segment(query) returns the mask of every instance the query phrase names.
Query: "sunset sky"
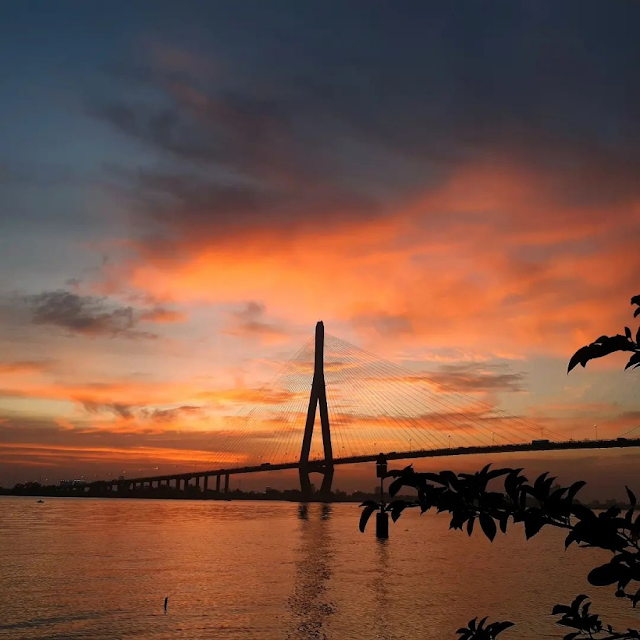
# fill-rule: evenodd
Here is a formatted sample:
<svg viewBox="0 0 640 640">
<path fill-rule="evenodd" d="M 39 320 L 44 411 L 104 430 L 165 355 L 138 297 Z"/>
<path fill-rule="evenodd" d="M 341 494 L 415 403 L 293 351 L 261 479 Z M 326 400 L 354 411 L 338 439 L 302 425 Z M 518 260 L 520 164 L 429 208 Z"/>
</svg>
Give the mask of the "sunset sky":
<svg viewBox="0 0 640 640">
<path fill-rule="evenodd" d="M 640 4 L 623 1 L 512 2 L 330 1 L 53 2 L 21 0 L 3 6 L 0 39 L 0 486 L 30 479 L 90 478 L 196 469 L 230 460 L 258 462 L 279 428 L 252 421 L 257 437 L 246 440 L 238 419 L 263 402 L 294 417 L 306 408 L 306 393 L 255 395 L 312 335 L 316 321 L 322 319 L 328 332 L 413 372 L 436 395 L 461 391 L 469 403 L 482 402 L 570 438 L 614 437 L 640 426 L 640 373 L 622 371 L 626 358 L 613 356 L 566 375 L 567 361 L 577 348 L 599 336 L 637 327 L 629 299 L 640 292 Z M 640 464 L 640 452 L 529 457 L 533 466 L 588 479 L 609 496 Z M 341 484 L 355 487 L 357 470 L 350 470 Z M 367 488 L 375 482 L 369 469 L 360 483 Z"/>
</svg>

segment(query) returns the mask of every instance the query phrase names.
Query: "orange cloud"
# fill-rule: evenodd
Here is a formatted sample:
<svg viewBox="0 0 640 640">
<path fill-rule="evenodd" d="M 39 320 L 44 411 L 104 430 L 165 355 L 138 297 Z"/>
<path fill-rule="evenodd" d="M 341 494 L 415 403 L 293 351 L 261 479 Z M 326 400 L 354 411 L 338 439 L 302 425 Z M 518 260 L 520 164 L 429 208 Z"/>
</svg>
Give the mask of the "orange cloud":
<svg viewBox="0 0 640 640">
<path fill-rule="evenodd" d="M 376 343 L 385 336 L 396 344 L 429 344 L 433 346 L 508 351 L 517 355 L 534 351 L 565 355 L 609 328 L 614 331 L 625 319 L 625 302 L 637 286 L 633 276 L 640 264 L 637 248 L 628 232 L 640 226 L 640 201 L 598 205 L 564 202 L 558 194 L 558 178 L 503 162 L 463 167 L 442 185 L 383 216 L 326 226 L 293 226 L 288 236 L 257 224 L 231 236 L 212 237 L 202 234 L 178 243 L 180 260 L 176 261 L 160 247 L 137 245 L 137 258 L 109 269 L 108 278 L 161 299 L 172 298 L 188 306 L 197 302 L 242 304 L 247 300 L 268 299 L 269 310 L 293 324 L 311 326 L 316 319 L 352 324 L 364 337 Z"/>
<path fill-rule="evenodd" d="M 5 374 L 21 374 L 40 373 L 49 370 L 51 366 L 51 361 L 33 360 L 28 361 L 0 362 L 0 375 Z"/>
</svg>

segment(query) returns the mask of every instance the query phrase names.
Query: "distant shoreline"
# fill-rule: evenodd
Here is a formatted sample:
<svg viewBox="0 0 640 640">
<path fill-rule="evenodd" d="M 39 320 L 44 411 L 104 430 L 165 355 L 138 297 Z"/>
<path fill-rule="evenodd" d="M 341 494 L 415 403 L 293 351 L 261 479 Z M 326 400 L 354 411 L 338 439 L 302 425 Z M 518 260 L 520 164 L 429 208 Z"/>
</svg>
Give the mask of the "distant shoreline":
<svg viewBox="0 0 640 640">
<path fill-rule="evenodd" d="M 200 500 L 213 501 L 277 501 L 301 503 L 315 502 L 320 503 L 360 503 L 366 500 L 373 500 L 378 501 L 380 497 L 379 493 L 356 492 L 349 494 L 342 492 L 337 492 L 325 499 L 315 496 L 304 500 L 300 491 L 294 490 L 259 492 L 244 492 L 240 490 L 234 490 L 227 493 L 221 493 L 213 491 L 202 492 L 196 487 L 191 487 L 192 491 L 180 491 L 170 488 L 139 490 L 135 492 L 106 492 L 82 491 L 77 489 L 55 487 L 42 487 L 23 490 L 0 488 L 0 496 L 32 497 L 36 498 L 53 497 L 93 498 L 114 499 Z M 627 510 L 631 505 L 610 499 L 604 502 L 594 501 L 580 504 L 592 509 L 605 510 L 614 507 Z M 386 502 L 396 499 L 412 500 L 415 496 L 401 495 L 391 498 L 386 492 L 384 497 Z"/>
<path fill-rule="evenodd" d="M 29 489 L 12 489 L 0 488 L 0 495 L 41 498 L 46 497 L 63 497 L 121 499 L 203 500 L 224 501 L 249 500 L 258 501 L 281 501 L 302 503 L 307 502 L 337 503 L 344 502 L 360 503 L 366 500 L 379 500 L 380 494 L 357 492 L 350 494 L 344 492 L 335 492 L 325 498 L 314 496 L 305 500 L 299 490 L 288 490 L 282 491 L 272 490 L 265 492 L 246 492 L 239 490 L 234 490 L 227 493 L 211 491 L 203 492 L 196 487 L 192 487 L 185 491 L 165 487 L 123 492 L 88 491 L 80 489 L 53 487 L 34 487 Z M 397 496 L 397 498 L 411 500 L 413 496 Z M 393 500 L 385 493 L 385 501 Z"/>
</svg>

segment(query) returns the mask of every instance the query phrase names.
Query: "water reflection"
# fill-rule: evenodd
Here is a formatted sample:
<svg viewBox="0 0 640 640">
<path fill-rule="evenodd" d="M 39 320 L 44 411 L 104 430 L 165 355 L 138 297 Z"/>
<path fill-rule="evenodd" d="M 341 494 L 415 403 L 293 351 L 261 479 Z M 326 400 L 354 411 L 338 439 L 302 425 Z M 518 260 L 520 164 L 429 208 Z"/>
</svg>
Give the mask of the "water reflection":
<svg viewBox="0 0 640 640">
<path fill-rule="evenodd" d="M 286 637 L 292 639 L 315 638 L 327 640 L 326 623 L 328 617 L 335 612 L 335 605 L 328 600 L 327 593 L 328 583 L 332 575 L 333 541 L 329 526 L 332 512 L 332 505 L 324 504 L 322 505 L 301 505 L 298 511 L 300 536 L 295 561 L 296 571 L 293 592 L 289 600 L 289 606 L 291 613 L 291 627 Z"/>
<path fill-rule="evenodd" d="M 394 604 L 391 600 L 389 592 L 389 586 L 392 579 L 389 567 L 389 539 L 378 539 L 376 546 L 376 557 L 377 563 L 376 570 L 370 588 L 374 595 L 375 602 L 374 617 L 373 622 L 377 640 L 399 640 L 399 636 L 395 635 L 392 630 L 393 625 L 389 620 L 389 610 Z"/>
</svg>

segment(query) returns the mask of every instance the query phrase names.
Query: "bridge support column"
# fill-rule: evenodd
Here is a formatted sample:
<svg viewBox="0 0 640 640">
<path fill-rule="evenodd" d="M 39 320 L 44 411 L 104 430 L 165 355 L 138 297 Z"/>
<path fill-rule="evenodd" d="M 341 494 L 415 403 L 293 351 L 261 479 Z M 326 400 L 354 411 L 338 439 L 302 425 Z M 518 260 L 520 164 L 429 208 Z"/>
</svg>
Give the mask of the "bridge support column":
<svg viewBox="0 0 640 640">
<path fill-rule="evenodd" d="M 325 500 L 330 498 L 334 473 L 334 465 L 328 465 L 323 472 L 323 478 L 320 491 L 321 495 L 320 494 L 321 499 Z"/>
<path fill-rule="evenodd" d="M 224 487 L 224 493 L 228 493 L 229 491 L 229 473 L 226 473 L 224 477 L 225 478 Z"/>
<path fill-rule="evenodd" d="M 299 467 L 299 475 L 301 491 L 303 500 L 306 500 L 310 498 L 312 494 L 312 489 L 309 471 L 308 467 L 301 464 Z"/>
<path fill-rule="evenodd" d="M 324 344 L 324 325 L 319 321 L 316 325 L 315 338 L 315 349 L 314 372 L 299 464 L 299 473 L 302 496 L 303 500 L 311 499 L 312 491 L 309 473 L 314 472 L 321 472 L 324 476 L 320 491 L 320 499 L 328 499 L 331 491 L 334 470 L 332 448 L 323 364 Z M 309 460 L 316 413 L 317 408 L 319 410 L 324 454 L 324 462 L 310 464 Z"/>
<path fill-rule="evenodd" d="M 203 476 L 203 491 L 206 492 L 208 491 L 208 481 L 209 477 L 210 476 L 207 475 Z"/>
<path fill-rule="evenodd" d="M 221 483 L 221 476 L 219 473 L 216 477 L 216 492 L 220 493 Z"/>
</svg>

